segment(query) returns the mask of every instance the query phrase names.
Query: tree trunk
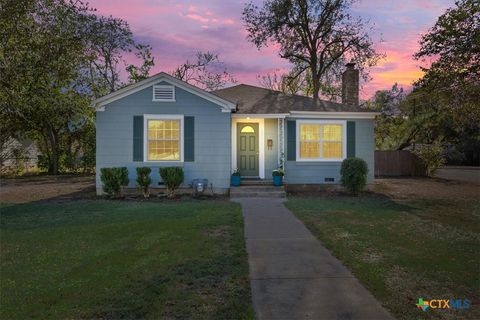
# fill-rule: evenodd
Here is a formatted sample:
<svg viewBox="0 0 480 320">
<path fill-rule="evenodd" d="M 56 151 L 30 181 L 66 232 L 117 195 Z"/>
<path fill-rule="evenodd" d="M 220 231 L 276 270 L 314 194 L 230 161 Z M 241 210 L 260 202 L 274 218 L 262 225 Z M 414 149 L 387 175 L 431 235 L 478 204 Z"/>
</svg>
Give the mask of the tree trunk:
<svg viewBox="0 0 480 320">
<path fill-rule="evenodd" d="M 313 98 L 316 104 L 319 99 L 319 97 L 320 83 L 318 79 L 312 79 L 313 89 Z"/>
<path fill-rule="evenodd" d="M 57 133 L 52 129 L 54 128 L 49 128 L 48 136 L 51 150 L 51 154 L 49 166 L 49 173 L 55 175 L 59 174 L 59 163 L 58 142 L 58 137 Z"/>
<path fill-rule="evenodd" d="M 52 172 L 50 172 L 54 175 L 57 175 L 59 172 L 58 167 L 59 157 L 58 152 L 56 146 L 55 146 L 52 151 L 52 157 L 51 162 L 52 160 Z"/>
</svg>

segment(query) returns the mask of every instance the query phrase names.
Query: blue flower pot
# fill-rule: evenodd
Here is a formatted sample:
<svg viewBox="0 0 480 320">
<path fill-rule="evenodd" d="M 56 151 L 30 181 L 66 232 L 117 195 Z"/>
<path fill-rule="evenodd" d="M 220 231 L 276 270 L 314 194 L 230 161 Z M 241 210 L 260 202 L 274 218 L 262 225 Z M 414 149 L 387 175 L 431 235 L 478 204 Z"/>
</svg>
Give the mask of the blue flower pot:
<svg viewBox="0 0 480 320">
<path fill-rule="evenodd" d="M 283 182 L 283 176 L 273 176 L 273 182 L 274 186 L 282 186 Z"/>
<path fill-rule="evenodd" d="M 240 186 L 241 182 L 241 176 L 233 176 L 232 174 L 231 179 L 231 186 Z"/>
</svg>

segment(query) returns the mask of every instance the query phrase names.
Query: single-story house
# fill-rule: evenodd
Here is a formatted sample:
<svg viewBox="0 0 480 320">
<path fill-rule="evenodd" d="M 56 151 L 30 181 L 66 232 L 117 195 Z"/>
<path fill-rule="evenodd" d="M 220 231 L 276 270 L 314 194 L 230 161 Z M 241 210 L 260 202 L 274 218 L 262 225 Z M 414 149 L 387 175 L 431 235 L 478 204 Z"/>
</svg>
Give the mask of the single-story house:
<svg viewBox="0 0 480 320">
<path fill-rule="evenodd" d="M 231 173 L 237 168 L 243 177 L 272 180 L 271 172 L 283 164 L 285 171 L 284 181 L 288 184 L 337 184 L 340 180 L 340 167 L 343 159 L 354 156 L 364 159 L 369 167 L 369 180 L 373 179 L 374 165 L 374 118 L 377 113 L 359 108 L 359 75 L 353 64 L 348 64 L 342 78 L 342 104 L 319 100 L 315 102 L 312 98 L 298 95 L 290 95 L 268 89 L 242 84 L 212 92 L 208 92 L 162 72 L 147 79 L 118 90 L 95 101 L 96 115 L 96 181 L 97 193 L 101 193 L 100 167 L 128 167 L 131 187 L 135 187 L 136 167 L 145 166 L 152 167 L 153 188 L 162 184 L 157 168 L 165 166 L 180 166 L 184 169 L 186 187 L 195 179 L 207 178 L 216 193 L 224 193 L 229 190 Z"/>
</svg>

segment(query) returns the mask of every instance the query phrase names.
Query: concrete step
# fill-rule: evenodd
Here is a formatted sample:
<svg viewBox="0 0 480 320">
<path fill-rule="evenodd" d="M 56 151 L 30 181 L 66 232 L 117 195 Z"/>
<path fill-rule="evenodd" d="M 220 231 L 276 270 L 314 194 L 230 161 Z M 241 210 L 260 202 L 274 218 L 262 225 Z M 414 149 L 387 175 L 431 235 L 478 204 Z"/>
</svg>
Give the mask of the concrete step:
<svg viewBox="0 0 480 320">
<path fill-rule="evenodd" d="M 264 186 L 256 185 L 258 186 L 248 186 L 232 187 L 230 190 L 230 198 L 244 198 L 248 197 L 259 198 L 268 198 L 266 197 L 282 198 L 286 197 L 286 193 L 284 187 Z"/>
<path fill-rule="evenodd" d="M 284 191 L 284 186 L 278 187 L 271 185 L 243 185 L 235 187 L 231 187 L 231 191 L 242 191 L 240 192 L 249 191 L 258 191 L 262 192 L 271 191 Z"/>
<path fill-rule="evenodd" d="M 241 185 L 244 186 L 250 186 L 261 185 L 265 185 L 272 186 L 273 184 L 272 180 L 268 180 L 252 179 L 241 179 Z"/>
</svg>

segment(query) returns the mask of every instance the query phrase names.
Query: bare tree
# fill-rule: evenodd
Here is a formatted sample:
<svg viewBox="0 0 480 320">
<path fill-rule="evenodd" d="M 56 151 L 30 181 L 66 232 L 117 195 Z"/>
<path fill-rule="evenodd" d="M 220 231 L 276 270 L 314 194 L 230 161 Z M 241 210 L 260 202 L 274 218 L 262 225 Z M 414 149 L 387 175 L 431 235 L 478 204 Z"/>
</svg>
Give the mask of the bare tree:
<svg viewBox="0 0 480 320">
<path fill-rule="evenodd" d="M 224 87 L 229 83 L 236 83 L 236 79 L 228 72 L 224 63 L 220 61 L 217 54 L 208 51 L 206 52 L 196 52 L 196 60 L 192 62 L 188 60 L 171 72 L 173 76 L 188 83 L 190 83 L 209 91 L 216 90 Z"/>
<path fill-rule="evenodd" d="M 275 71 L 264 75 L 257 75 L 257 81 L 262 87 L 270 89 L 276 91 L 280 91 L 286 94 L 295 95 L 302 94 L 307 95 L 309 91 L 309 82 L 307 77 L 301 76 L 293 77 L 288 73 L 281 74 L 279 70 Z"/>
</svg>

